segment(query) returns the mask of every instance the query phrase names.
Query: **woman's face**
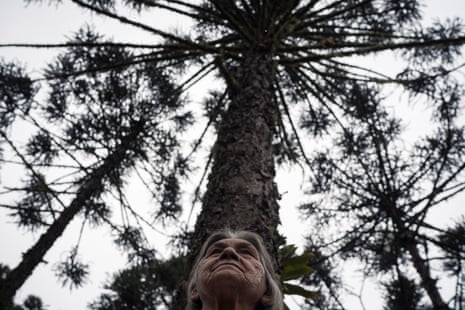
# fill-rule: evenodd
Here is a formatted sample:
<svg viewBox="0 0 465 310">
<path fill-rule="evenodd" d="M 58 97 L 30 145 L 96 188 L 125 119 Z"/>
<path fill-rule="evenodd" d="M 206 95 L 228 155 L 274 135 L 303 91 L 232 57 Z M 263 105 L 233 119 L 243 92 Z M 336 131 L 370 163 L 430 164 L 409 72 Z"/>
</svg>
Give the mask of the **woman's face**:
<svg viewBox="0 0 465 310">
<path fill-rule="evenodd" d="M 199 263 L 198 277 L 196 283 L 196 292 L 203 303 L 213 302 L 219 298 L 225 299 L 232 298 L 240 298 L 242 302 L 254 305 L 265 297 L 266 287 L 265 271 L 261 263 L 258 251 L 250 242 L 242 239 L 231 238 L 220 240 L 214 243 L 207 249 L 206 254 Z"/>
</svg>

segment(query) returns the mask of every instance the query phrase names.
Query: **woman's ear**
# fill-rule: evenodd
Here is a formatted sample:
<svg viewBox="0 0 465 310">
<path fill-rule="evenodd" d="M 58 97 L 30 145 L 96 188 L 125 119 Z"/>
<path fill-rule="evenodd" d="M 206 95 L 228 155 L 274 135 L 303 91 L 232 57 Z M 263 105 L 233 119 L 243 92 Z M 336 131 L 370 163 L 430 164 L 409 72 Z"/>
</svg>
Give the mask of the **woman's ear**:
<svg viewBox="0 0 465 310">
<path fill-rule="evenodd" d="M 190 289 L 190 293 L 189 295 L 191 296 L 189 296 L 191 300 L 199 300 L 200 298 L 198 291 L 195 286 Z"/>
<path fill-rule="evenodd" d="M 272 299 L 269 295 L 265 294 L 261 297 L 260 301 L 262 305 L 268 305 L 272 303 Z"/>
</svg>

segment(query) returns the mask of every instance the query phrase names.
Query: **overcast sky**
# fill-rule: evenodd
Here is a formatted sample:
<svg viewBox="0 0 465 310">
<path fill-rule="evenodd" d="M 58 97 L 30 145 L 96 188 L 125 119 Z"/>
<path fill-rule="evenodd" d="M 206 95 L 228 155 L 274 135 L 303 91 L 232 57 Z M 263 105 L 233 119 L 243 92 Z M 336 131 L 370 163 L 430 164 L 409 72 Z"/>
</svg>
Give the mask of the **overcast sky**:
<svg viewBox="0 0 465 310">
<path fill-rule="evenodd" d="M 109 229 L 85 230 L 80 249 L 83 261 L 91 265 L 90 281 L 85 287 L 71 291 L 67 288 L 62 288 L 53 275 L 52 269 L 54 265 L 77 240 L 81 222 L 76 219 L 45 257 L 47 264 L 41 264 L 17 295 L 17 302 L 21 301 L 30 293 L 41 297 L 50 310 L 76 310 L 85 309 L 87 303 L 100 294 L 104 282 L 108 275 L 125 265 L 125 257 L 114 248 Z M 43 1 L 43 5 L 32 4 L 27 7 L 20 0 L 0 0 L 0 42 L 5 43 L 17 42 L 54 43 L 61 43 L 81 26 L 85 23 L 97 24 L 100 33 L 111 33 L 122 41 L 151 42 L 154 37 L 110 21 L 97 19 L 92 15 L 79 10 L 73 5 L 47 6 L 48 0 Z M 281 231 L 288 237 L 288 242 L 302 246 L 306 230 L 295 207 L 304 199 L 301 193 L 301 184 L 303 177 L 299 169 L 279 172 L 278 181 L 280 192 L 284 193 L 283 198 L 280 202 L 283 214 Z M 39 233 L 33 234 L 23 231 L 18 231 L 5 211 L 0 209 L 0 262 L 14 267 L 21 258 L 21 253 L 28 249 L 39 236 Z M 44 62 L 52 57 L 53 53 L 46 50 L 8 49 L 0 49 L 0 57 L 18 60 L 29 68 L 34 68 L 36 75 Z M 457 16 L 465 18 L 465 0 L 429 0 L 425 16 L 429 21 L 435 16 Z M 162 28 L 175 26 L 185 28 L 185 22 L 165 13 L 160 15 L 141 18 Z M 370 310 L 381 309 L 376 288 L 367 284 L 364 293 L 364 301 Z M 463 214 L 465 210 L 462 204 L 455 204 L 450 212 L 442 213 L 441 218 L 449 223 L 458 213 Z M 18 173 L 10 169 L 0 169 L 0 182 L 5 182 L 18 177 Z M 163 233 L 151 232 L 151 240 L 157 244 L 163 244 L 167 241 Z M 351 300 L 348 309 L 353 310 L 362 309 L 357 300 Z M 354 290 L 359 290 L 362 278 L 354 276 L 353 281 Z M 137 197 L 141 205 L 150 205 L 149 196 Z M 374 64 L 380 67 L 388 67 L 392 64 L 387 60 Z M 135 180 L 131 185 L 137 196 L 139 184 Z M 299 309 L 295 305 L 292 309 Z M 198 179 L 192 181 L 193 185 Z"/>
</svg>

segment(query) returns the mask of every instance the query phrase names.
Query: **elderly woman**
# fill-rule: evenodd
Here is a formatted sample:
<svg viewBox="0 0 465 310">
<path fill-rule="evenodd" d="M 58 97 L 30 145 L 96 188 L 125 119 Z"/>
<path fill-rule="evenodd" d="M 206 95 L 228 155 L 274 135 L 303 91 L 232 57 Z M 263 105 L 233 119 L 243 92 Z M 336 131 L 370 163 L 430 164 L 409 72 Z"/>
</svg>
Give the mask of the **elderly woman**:
<svg viewBox="0 0 465 310">
<path fill-rule="evenodd" d="M 242 231 L 237 232 L 221 231 L 211 235 L 202 247 L 193 268 L 188 286 L 188 303 L 187 310 L 224 310 L 228 309 L 235 310 L 284 310 L 282 295 L 278 284 L 274 277 L 273 266 L 269 255 L 260 236 L 252 232 Z"/>
</svg>

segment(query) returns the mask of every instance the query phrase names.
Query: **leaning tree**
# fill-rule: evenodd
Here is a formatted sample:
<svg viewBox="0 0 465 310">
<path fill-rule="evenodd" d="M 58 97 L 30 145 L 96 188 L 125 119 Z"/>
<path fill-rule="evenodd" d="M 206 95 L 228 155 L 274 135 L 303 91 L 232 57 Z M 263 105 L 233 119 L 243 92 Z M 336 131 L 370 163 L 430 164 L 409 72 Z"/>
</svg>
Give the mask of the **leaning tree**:
<svg viewBox="0 0 465 310">
<path fill-rule="evenodd" d="M 72 180 L 73 192 L 81 202 L 80 209 L 105 220 L 107 208 L 95 197 L 102 198 L 103 191 L 114 184 L 118 198 L 114 203 L 125 205 L 122 176 L 127 168 L 138 161 L 149 162 L 149 171 L 161 177 L 153 180 L 155 197 L 159 197 L 159 208 L 172 215 L 179 211 L 175 202 L 179 193 L 176 178 L 185 172 L 186 156 L 174 160 L 165 154 L 169 149 L 153 150 L 153 145 L 164 146 L 176 137 L 167 132 L 152 133 L 157 124 L 164 130 L 174 129 L 156 118 L 164 116 L 155 109 L 178 107 L 167 98 L 144 100 L 149 95 L 152 78 L 159 75 L 146 67 L 164 69 L 184 81 L 178 87 L 158 86 L 176 96 L 190 85 L 209 75 L 216 75 L 222 82 L 203 107 L 207 119 L 204 133 L 210 130 L 217 136 L 204 169 L 210 173 L 202 199 L 202 208 L 192 232 L 185 234 L 192 258 L 200 244 L 212 231 L 226 227 L 255 231 L 264 237 L 270 251 L 277 261 L 278 248 L 283 241 L 277 230 L 279 222 L 279 191 L 274 181 L 276 164 L 282 162 L 299 163 L 312 170 L 311 149 L 302 140 L 304 132 L 313 139 L 323 136 L 345 116 L 360 117 L 360 110 L 371 108 L 367 102 L 357 100 L 360 89 L 391 84 L 402 86 L 408 92 L 423 88 L 435 90 L 436 82 L 459 70 L 455 60 L 465 42 L 464 27 L 457 18 L 425 27 L 421 25 L 420 1 L 369 0 L 247 1 L 68 0 L 81 8 L 155 36 L 154 41 L 143 44 L 113 41 L 100 37 L 91 40 L 78 38 L 60 44 L 3 44 L 2 47 L 65 48 L 69 51 L 46 71 L 43 79 L 32 81 L 21 75 L 2 84 L 5 94 L 1 102 L 7 125 L 15 121 L 13 117 L 28 118 L 32 113 L 27 104 L 31 90 L 23 94 L 23 84 L 48 83 L 52 89 L 47 111 L 51 118 L 69 122 L 70 126 L 58 140 L 43 136 L 54 131 L 46 127 L 41 136 L 31 142 L 30 153 L 25 156 L 15 145 L 7 130 L 3 130 L 1 138 L 16 153 L 33 178 L 22 188 L 26 195 L 40 195 L 39 204 L 31 203 L 31 199 L 12 207 L 19 213 L 49 212 L 49 221 L 36 220 L 45 228 L 44 236 L 65 215 L 68 219 L 60 229 L 64 229 L 78 211 L 66 215 L 73 202 L 62 201 L 59 194 L 67 194 L 67 188 L 58 188 L 38 171 L 39 162 L 33 160 L 47 153 L 44 149 L 68 143 L 83 153 L 90 152 L 98 162 L 89 166 L 79 167 L 80 175 Z M 186 34 L 164 30 L 130 17 L 129 10 L 144 12 L 163 10 L 191 19 L 194 25 L 191 32 Z M 353 60 L 389 51 L 406 57 L 398 75 L 384 74 Z M 21 281 L 14 272 L 25 262 L 20 262 L 1 285 L 8 288 L 11 283 L 20 283 L 0 293 L 0 300 L 10 299 L 60 234 L 54 235 L 40 251 L 35 250 L 41 239 L 27 252 L 37 257 Z M 119 75 L 129 74 L 144 65 L 144 78 L 128 78 L 135 83 L 133 87 L 119 85 Z M 154 160 L 139 148 L 138 134 L 143 134 L 149 144 L 149 138 L 160 138 L 147 146 L 158 158 Z M 125 226 L 123 245 L 142 239 L 139 233 Z M 145 108 L 134 124 L 128 118 L 134 108 Z M 175 111 L 170 120 L 186 125 L 187 120 Z M 431 298 L 439 310 L 446 307 L 441 298 Z M 82 111 L 82 123 L 77 122 L 71 115 Z M 74 100 L 80 108 L 68 110 L 68 102 Z M 61 150 L 73 161 L 75 157 L 65 146 Z M 181 309 L 182 296 L 177 297 L 173 307 Z M 111 116 L 99 117 L 113 112 L 117 114 L 114 129 Z M 132 50 L 128 53 L 107 51 L 117 48 Z M 96 194 L 85 192 L 94 188 L 92 182 L 98 182 Z M 159 168 L 168 162 L 173 166 L 169 171 Z M 95 136 L 78 130 L 92 130 L 96 125 Z M 431 92 L 425 92 L 424 100 L 428 102 Z M 6 77 L 15 76 L 16 72 L 6 72 Z M 101 102 L 108 104 L 108 108 L 99 108 Z M 203 134 L 195 146 L 203 142 Z M 159 194 L 169 188 L 168 195 Z M 44 126 L 33 120 L 34 126 Z"/>
<path fill-rule="evenodd" d="M 117 244 L 125 248 L 131 257 L 150 259 L 155 254 L 149 247 L 138 227 L 127 222 L 115 223 L 111 220 L 111 214 L 117 210 L 105 196 L 112 195 L 128 218 L 132 213 L 137 220 L 142 220 L 126 197 L 123 190 L 128 175 L 138 167 L 151 179 L 151 189 L 159 194 L 154 196 L 159 206 L 156 217 L 172 217 L 179 207 L 176 190 L 178 186 L 175 175 L 184 174 L 185 165 L 178 155 L 179 144 L 177 135 L 190 123 L 190 113 L 183 111 L 183 101 L 167 73 L 156 64 L 148 63 L 116 68 L 105 72 L 93 72 L 94 67 L 110 66 L 131 56 L 131 52 L 120 46 L 102 46 L 97 54 L 87 48 L 85 44 L 93 44 L 101 37 L 83 28 L 73 39 L 76 45 L 57 57 L 56 61 L 47 68 L 45 76 L 48 80 L 49 92 L 44 103 L 34 102 L 34 82 L 25 75 L 22 69 L 11 63 L 2 64 L 2 127 L 0 133 L 3 143 L 19 161 L 13 163 L 23 165 L 26 171 L 26 177 L 22 186 L 9 188 L 9 192 L 17 194 L 12 204 L 3 204 L 3 208 L 8 208 L 17 225 L 31 231 L 40 231 L 41 235 L 34 245 L 23 254 L 20 262 L 2 277 L 0 305 L 5 309 L 5 303 L 10 303 L 17 289 L 21 287 L 39 263 L 44 262 L 44 256 L 74 218 L 79 215 L 84 217 L 81 227 L 108 224 L 115 235 Z M 85 279 L 88 267 L 78 260 L 78 243 L 71 250 L 67 258 L 57 266 L 56 272 L 67 284 L 79 286 Z M 32 124 L 31 136 L 23 151 L 10 136 L 16 118 Z M 86 73 L 76 76 L 78 70 Z"/>
</svg>

